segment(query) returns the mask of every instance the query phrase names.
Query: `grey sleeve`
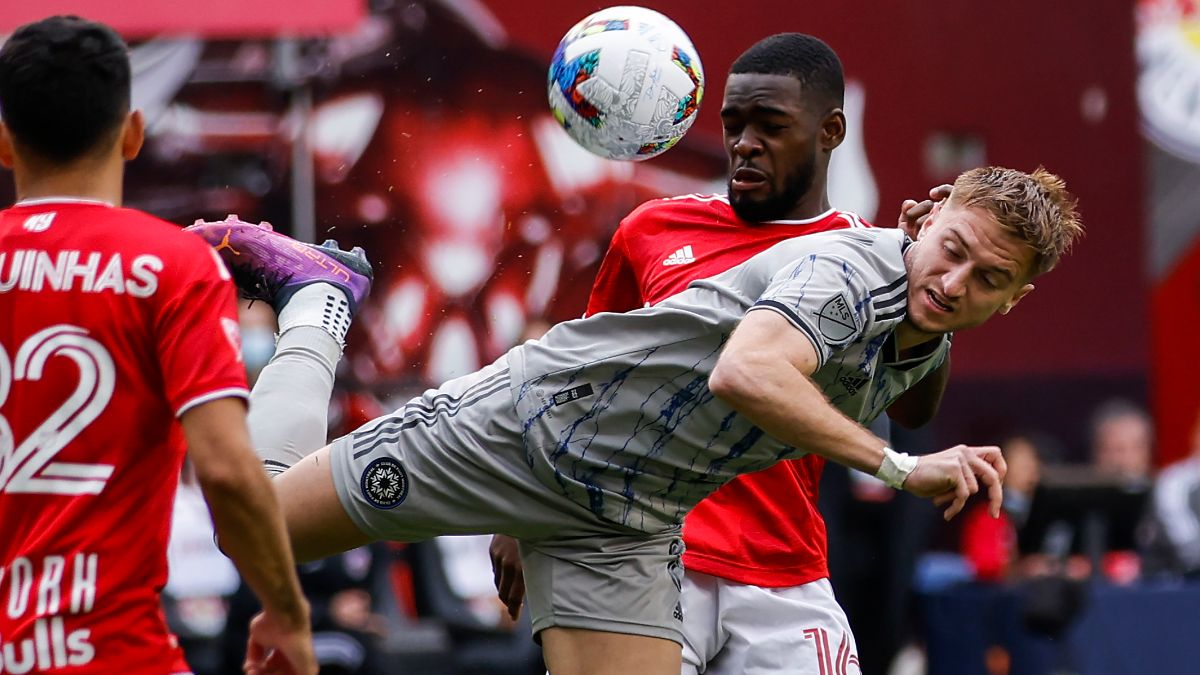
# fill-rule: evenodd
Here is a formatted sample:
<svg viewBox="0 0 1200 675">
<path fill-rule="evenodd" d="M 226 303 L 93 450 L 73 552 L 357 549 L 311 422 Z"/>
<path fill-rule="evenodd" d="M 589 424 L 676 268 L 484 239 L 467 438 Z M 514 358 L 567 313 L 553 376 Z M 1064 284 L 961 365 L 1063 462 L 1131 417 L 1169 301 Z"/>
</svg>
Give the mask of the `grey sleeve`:
<svg viewBox="0 0 1200 675">
<path fill-rule="evenodd" d="M 780 314 L 808 337 L 817 350 L 819 362 L 818 367 L 823 366 L 835 351 L 855 341 L 864 331 L 870 318 L 868 312 L 871 306 L 868 285 L 858 270 L 841 257 L 812 252 L 796 260 L 777 273 L 767 288 L 748 311 L 769 310 Z"/>
</svg>

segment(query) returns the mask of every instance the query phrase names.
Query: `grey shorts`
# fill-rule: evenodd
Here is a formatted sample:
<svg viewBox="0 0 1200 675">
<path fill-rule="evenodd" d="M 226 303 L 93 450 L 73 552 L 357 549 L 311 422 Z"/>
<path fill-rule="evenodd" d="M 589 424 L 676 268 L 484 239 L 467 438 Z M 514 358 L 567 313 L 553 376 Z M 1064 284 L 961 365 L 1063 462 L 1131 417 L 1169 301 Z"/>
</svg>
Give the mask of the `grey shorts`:
<svg viewBox="0 0 1200 675">
<path fill-rule="evenodd" d="M 654 535 L 595 534 L 581 537 L 558 537 L 535 541 L 520 540 L 520 549 L 527 592 L 527 603 L 534 633 L 553 626 L 596 630 L 656 637 L 683 643 L 680 589 L 683 573 L 681 558 L 683 546 L 679 531 Z"/>
<path fill-rule="evenodd" d="M 343 509 L 364 533 L 378 540 L 419 541 L 442 535 L 503 533 L 519 538 L 534 632 L 556 626 L 646 635 L 683 642 L 679 597 L 682 545 L 678 529 L 653 535 L 599 519 L 586 508 L 564 497 L 556 486 L 542 482 L 531 472 L 511 391 L 505 357 L 490 366 L 426 392 L 398 409 L 333 442 L 331 449 L 332 475 Z"/>
</svg>

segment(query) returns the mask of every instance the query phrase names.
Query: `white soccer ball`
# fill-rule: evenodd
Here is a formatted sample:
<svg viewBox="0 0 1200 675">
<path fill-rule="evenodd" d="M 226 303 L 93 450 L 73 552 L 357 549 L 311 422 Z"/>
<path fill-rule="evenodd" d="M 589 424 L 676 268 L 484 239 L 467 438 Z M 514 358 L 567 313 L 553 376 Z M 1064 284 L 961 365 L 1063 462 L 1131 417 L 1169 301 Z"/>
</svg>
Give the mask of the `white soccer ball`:
<svg viewBox="0 0 1200 675">
<path fill-rule="evenodd" d="M 597 11 L 571 28 L 558 45 L 551 62 L 548 80 L 548 95 L 552 113 L 577 143 L 599 156 L 620 160 L 643 160 L 662 153 L 679 141 L 694 122 L 704 90 L 704 78 L 700 60 L 688 36 L 673 21 L 653 10 L 631 6 L 618 6 Z"/>
</svg>

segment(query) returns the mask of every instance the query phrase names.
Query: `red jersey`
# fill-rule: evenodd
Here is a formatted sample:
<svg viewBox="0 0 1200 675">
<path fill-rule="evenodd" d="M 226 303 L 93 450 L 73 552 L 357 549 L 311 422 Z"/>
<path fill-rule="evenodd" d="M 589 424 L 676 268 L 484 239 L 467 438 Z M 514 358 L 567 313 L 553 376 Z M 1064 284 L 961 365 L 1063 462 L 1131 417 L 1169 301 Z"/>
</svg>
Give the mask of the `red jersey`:
<svg viewBox="0 0 1200 675">
<path fill-rule="evenodd" d="M 856 214 L 831 210 L 813 219 L 754 223 L 737 218 L 724 195 L 690 195 L 647 202 L 633 211 L 620 223 L 599 271 L 588 305 L 588 315 L 606 311 L 622 312 L 660 302 L 687 287 L 692 281 L 722 273 L 785 239 L 816 232 L 867 226 Z M 685 519 L 683 534 L 685 543 L 684 567 L 744 584 L 768 587 L 796 586 L 828 576 L 825 524 L 817 508 L 818 483 L 825 459 L 810 454 L 799 459 L 781 462 L 764 471 L 738 477 L 698 504 Z"/>
<path fill-rule="evenodd" d="M 234 291 L 226 270 L 201 238 L 138 211 L 78 200 L 53 199 L 25 202 L 0 212 L 0 524 L 0 673 L 113 673 L 159 675 L 189 670 L 162 614 L 158 595 L 167 578 L 166 551 L 172 505 L 186 444 L 177 417 L 195 405 L 222 397 L 248 395 L 240 354 Z"/>
</svg>

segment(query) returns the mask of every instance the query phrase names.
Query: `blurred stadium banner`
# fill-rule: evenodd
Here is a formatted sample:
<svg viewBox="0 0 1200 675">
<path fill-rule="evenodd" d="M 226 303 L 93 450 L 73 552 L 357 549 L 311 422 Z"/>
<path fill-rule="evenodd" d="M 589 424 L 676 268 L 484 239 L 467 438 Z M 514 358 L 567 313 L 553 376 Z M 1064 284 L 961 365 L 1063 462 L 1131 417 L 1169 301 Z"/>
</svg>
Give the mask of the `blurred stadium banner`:
<svg viewBox="0 0 1200 675">
<path fill-rule="evenodd" d="M 107 23 L 128 39 L 170 35 L 198 35 L 211 38 L 236 38 L 282 36 L 293 37 L 334 34 L 350 31 L 366 14 L 366 0 L 256 0 L 250 3 L 239 0 L 208 0 L 193 3 L 163 0 L 42 0 L 38 2 L 0 2 L 0 34 L 8 33 L 22 24 L 57 14 L 72 14 Z"/>
<path fill-rule="evenodd" d="M 38 3 L 0 2 L 0 36 L 10 32 L 20 25 L 52 15 L 71 14 L 107 23 L 128 40 L 147 38 L 238 39 L 270 38 L 279 40 L 275 64 L 278 79 L 286 87 L 299 119 L 307 119 L 311 112 L 311 92 L 297 74 L 298 49 L 295 40 L 299 38 L 331 36 L 350 32 L 361 24 L 366 15 L 366 0 L 257 0 L 249 4 L 238 0 L 205 0 L 199 3 L 184 3 L 173 0 L 44 0 Z M 296 170 L 292 173 L 292 220 L 297 236 L 306 241 L 314 236 L 313 192 L 310 153 L 303 139 L 292 148 Z"/>
<path fill-rule="evenodd" d="M 1146 151 L 1146 219 L 1148 224 L 1149 268 L 1151 279 L 1151 335 L 1152 339 L 1151 380 L 1157 425 L 1158 462 L 1163 466 L 1191 454 L 1200 440 L 1200 389 L 1196 385 L 1196 336 L 1200 330 L 1200 190 L 1200 101 L 1184 92 L 1195 92 L 1200 83 L 1200 0 L 1139 0 L 1137 7 L 1137 49 L 1138 61 L 1137 96 Z"/>
</svg>

